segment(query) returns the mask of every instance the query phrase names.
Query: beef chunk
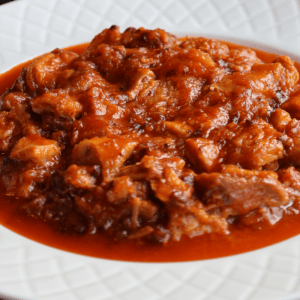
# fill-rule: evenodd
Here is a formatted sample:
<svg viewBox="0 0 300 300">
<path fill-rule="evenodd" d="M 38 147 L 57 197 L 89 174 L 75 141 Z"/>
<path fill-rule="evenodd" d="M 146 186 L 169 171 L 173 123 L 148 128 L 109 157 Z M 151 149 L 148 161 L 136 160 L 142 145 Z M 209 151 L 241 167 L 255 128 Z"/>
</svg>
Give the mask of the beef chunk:
<svg viewBox="0 0 300 300">
<path fill-rule="evenodd" d="M 175 171 L 169 168 L 166 168 L 163 173 L 161 179 L 154 179 L 150 181 L 151 187 L 155 194 L 158 199 L 165 203 L 167 202 L 174 201 L 187 202 L 191 197 L 193 193 L 193 187 L 180 179 L 177 175 Z"/>
<path fill-rule="evenodd" d="M 78 56 L 77 54 L 67 51 L 57 49 L 52 52 L 45 54 L 35 59 L 29 66 L 27 70 L 25 79 L 28 88 L 30 92 L 41 92 L 47 89 L 51 89 L 55 88 L 56 82 L 59 75 L 62 70 L 74 59 Z"/>
<path fill-rule="evenodd" d="M 140 162 L 134 165 L 125 166 L 121 168 L 120 173 L 122 175 L 126 175 L 135 180 L 149 180 L 158 178 L 162 178 L 165 168 L 172 169 L 180 173 L 183 167 L 184 167 L 185 163 L 181 158 L 168 155 L 153 151 L 152 155 L 146 155 L 142 158 Z M 160 156 L 156 156 L 156 155 L 160 153 Z"/>
<path fill-rule="evenodd" d="M 87 91 L 84 97 L 82 97 L 82 102 L 86 111 L 93 115 L 101 116 L 105 115 L 111 119 L 118 119 L 124 117 L 125 109 L 116 104 L 122 102 L 115 93 L 114 93 L 109 89 L 94 87 Z"/>
<path fill-rule="evenodd" d="M 3 111 L 1 112 L 0 113 L 0 150 L 2 151 L 6 151 L 9 149 L 10 145 L 10 143 L 9 143 L 13 135 L 14 127 L 15 129 L 15 124 L 11 119 L 8 112 Z"/>
<path fill-rule="evenodd" d="M 30 98 L 25 93 L 21 92 L 11 92 L 6 95 L 4 93 L 3 102 L 0 108 L 6 111 L 10 111 L 14 109 L 19 106 L 25 105 L 29 102 Z"/>
<path fill-rule="evenodd" d="M 74 122 L 73 129 L 71 135 L 71 142 L 73 145 L 80 142 L 84 139 L 90 139 L 94 137 L 108 137 L 118 135 L 122 133 L 126 134 L 126 131 L 128 134 L 128 129 L 122 121 L 120 123 L 118 120 L 120 115 L 118 110 L 115 114 L 111 116 L 91 115 L 86 116 L 77 121 Z M 106 106 L 104 102 L 102 108 L 106 110 Z"/>
<path fill-rule="evenodd" d="M 137 142 L 124 138 L 119 137 L 117 138 L 105 138 L 107 137 L 100 138 L 96 138 L 88 139 L 90 140 L 85 139 L 75 146 L 72 153 L 72 158 L 73 162 L 82 165 L 100 165 L 102 169 L 102 174 L 104 182 L 110 181 L 115 175 L 118 170 L 132 153 L 137 144 Z"/>
<path fill-rule="evenodd" d="M 284 132 L 287 125 L 291 120 L 291 117 L 288 112 L 282 109 L 276 109 L 272 114 L 270 118 L 270 122 L 276 130 L 280 132 Z"/>
<path fill-rule="evenodd" d="M 71 99 L 70 95 L 67 95 L 65 91 L 57 89 L 50 92 L 46 92 L 40 96 L 30 101 L 31 106 L 33 111 L 39 114 L 52 113 L 55 115 L 65 118 L 70 118 L 75 119 L 76 116 L 78 116 L 82 109 L 82 107 L 80 103 Z"/>
<path fill-rule="evenodd" d="M 295 119 L 293 119 L 286 125 L 285 132 L 292 140 L 292 143 L 287 143 L 286 147 L 286 157 L 285 159 L 289 161 L 291 163 L 297 166 L 300 165 L 300 159 L 299 161 L 300 153 L 300 121 Z"/>
<path fill-rule="evenodd" d="M 278 206 L 287 204 L 289 202 L 287 193 L 282 185 L 277 178 L 277 174 L 273 172 L 263 171 L 250 171 L 230 167 L 225 169 L 220 173 L 203 173 L 195 177 L 195 187 L 198 194 L 202 201 L 212 209 L 221 209 L 225 214 L 234 215 L 246 214 L 255 209 L 266 206 Z"/>
<path fill-rule="evenodd" d="M 202 51 L 207 53 L 217 60 L 218 59 L 223 59 L 227 57 L 229 53 L 229 49 L 227 45 L 218 41 L 213 39 L 209 39 L 202 37 L 199 37 L 195 38 L 189 38 L 183 41 L 180 45 L 180 47 L 189 49 L 190 48 L 194 48 L 202 50 Z"/>
<path fill-rule="evenodd" d="M 290 199 L 290 200 L 294 201 L 294 205 L 299 209 L 300 201 L 300 174 L 299 170 L 296 170 L 295 167 L 289 167 L 286 169 L 281 169 L 278 173 L 279 179 L 282 183 L 283 185 L 286 189 L 289 195 Z"/>
<path fill-rule="evenodd" d="M 285 114 L 290 113 L 293 118 L 295 118 L 300 119 L 300 95 L 298 94 L 294 96 L 293 96 L 282 104 L 281 107 L 285 113 Z"/>
<path fill-rule="evenodd" d="M 15 159 L 23 161 L 31 161 L 39 165 L 46 165 L 50 161 L 55 159 L 60 153 L 60 149 L 56 142 L 52 140 L 46 139 L 37 134 L 33 134 L 27 136 L 20 139 L 13 148 L 10 155 L 10 159 Z"/>
<path fill-rule="evenodd" d="M 51 175 L 46 171 L 41 169 L 38 170 L 29 168 L 29 169 L 22 171 L 17 177 L 13 172 L 8 172 L 3 176 L 4 184 L 6 188 L 9 195 L 22 198 L 31 199 L 32 194 L 36 193 L 35 188 L 38 185 L 46 181 Z"/>
<path fill-rule="evenodd" d="M 122 177 L 118 177 L 113 180 L 113 185 L 112 189 L 107 192 L 107 201 L 115 205 L 119 205 L 127 200 L 128 198 L 129 197 L 135 193 L 135 185 L 133 181 L 127 176 L 120 176 Z"/>
<path fill-rule="evenodd" d="M 228 139 L 226 146 L 225 144 L 226 154 L 226 163 L 233 164 L 240 164 L 243 168 L 255 169 L 259 170 L 262 166 L 275 161 L 283 157 L 284 151 L 284 147 L 280 139 L 283 135 L 278 132 L 271 126 L 267 123 L 261 120 L 257 120 L 252 122 L 245 121 L 239 124 L 232 123 L 227 126 L 227 129 L 233 133 Z"/>
<path fill-rule="evenodd" d="M 168 121 L 164 121 L 164 125 L 166 130 L 171 133 L 178 137 L 182 138 L 186 138 L 189 137 L 194 130 L 193 130 L 192 126 L 189 125 L 179 121 L 171 121 L 173 122 Z"/>
<path fill-rule="evenodd" d="M 136 98 L 136 97 L 139 93 L 141 90 L 144 94 L 146 90 L 150 90 L 155 84 L 154 80 L 155 76 L 153 72 L 151 70 L 147 69 L 138 69 L 135 75 L 131 80 L 129 90 L 128 88 L 126 92 L 129 96 L 132 99 Z"/>
<path fill-rule="evenodd" d="M 96 178 L 92 175 L 95 170 L 95 166 L 78 166 L 74 164 L 68 167 L 68 168 L 64 173 L 64 179 L 67 184 L 71 184 L 73 186 L 78 189 L 93 189 L 95 186 L 96 182 Z"/>
<path fill-rule="evenodd" d="M 191 139 L 186 140 L 185 145 L 186 151 L 186 155 L 191 162 L 192 162 L 195 167 L 197 171 L 202 172 L 200 171 L 210 172 L 217 169 L 219 165 L 219 155 L 220 149 L 218 145 L 214 141 L 202 138 L 197 138 Z"/>
</svg>

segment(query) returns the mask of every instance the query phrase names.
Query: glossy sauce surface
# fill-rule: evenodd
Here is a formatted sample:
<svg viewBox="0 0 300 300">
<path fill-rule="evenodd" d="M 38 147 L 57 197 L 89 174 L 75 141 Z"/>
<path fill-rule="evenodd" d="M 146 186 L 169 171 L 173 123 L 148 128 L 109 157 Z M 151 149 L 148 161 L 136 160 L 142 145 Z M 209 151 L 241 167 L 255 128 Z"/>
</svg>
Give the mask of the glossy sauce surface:
<svg viewBox="0 0 300 300">
<path fill-rule="evenodd" d="M 93 235 L 89 234 L 82 236 L 59 233 L 46 223 L 34 218 L 28 218 L 28 216 L 19 210 L 23 200 L 11 198 L 2 194 L 0 204 L 0 223 L 6 227 L 22 235 L 39 242 L 56 248 L 80 254 L 103 258 L 129 261 L 160 262 L 187 261 L 220 257 L 244 252 L 260 248 L 284 240 L 297 234 L 300 232 L 300 215 L 294 215 L 284 216 L 282 220 L 274 225 L 260 230 L 245 226 L 232 227 L 230 235 L 211 234 L 193 238 L 182 237 L 179 242 L 170 242 L 166 245 L 156 244 L 137 245 L 133 242 L 114 241 L 109 237 L 102 234 Z M 7 89 L 5 88 L 10 88 L 19 75 L 21 68 L 27 66 L 29 61 L 16 67 L 4 74 L 0 74 L 0 95 Z M 258 57 L 266 62 L 271 62 L 277 55 L 271 54 L 256 50 Z M 78 45 L 67 49 L 79 54 L 83 52 L 87 45 Z M 231 48 L 240 47 L 232 44 L 226 44 Z M 299 72 L 300 66 L 295 64 Z"/>
</svg>

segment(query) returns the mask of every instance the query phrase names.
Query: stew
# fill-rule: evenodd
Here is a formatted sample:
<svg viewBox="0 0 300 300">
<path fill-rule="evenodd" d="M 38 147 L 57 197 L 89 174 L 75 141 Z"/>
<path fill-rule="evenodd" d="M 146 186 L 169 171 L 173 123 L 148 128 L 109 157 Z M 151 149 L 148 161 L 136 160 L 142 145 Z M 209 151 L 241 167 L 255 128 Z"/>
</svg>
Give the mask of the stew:
<svg viewBox="0 0 300 300">
<path fill-rule="evenodd" d="M 96 36 L 90 44 L 63 50 L 58 49 L 37 58 L 23 67 L 20 76 L 16 75 L 18 67 L 1 76 L 2 90 L 15 80 L 12 86 L 1 95 L 0 127 L 1 175 L 3 190 L 0 205 L 0 219 L 2 224 L 33 239 L 74 252 L 108 258 L 145 261 L 174 261 L 216 257 L 251 250 L 289 237 L 299 232 L 300 174 L 298 170 L 300 154 L 300 102 L 299 75 L 293 61 L 287 56 L 277 56 L 211 39 L 190 37 L 178 38 L 160 29 L 152 30 L 128 28 L 123 34 L 116 25 Z"/>
</svg>

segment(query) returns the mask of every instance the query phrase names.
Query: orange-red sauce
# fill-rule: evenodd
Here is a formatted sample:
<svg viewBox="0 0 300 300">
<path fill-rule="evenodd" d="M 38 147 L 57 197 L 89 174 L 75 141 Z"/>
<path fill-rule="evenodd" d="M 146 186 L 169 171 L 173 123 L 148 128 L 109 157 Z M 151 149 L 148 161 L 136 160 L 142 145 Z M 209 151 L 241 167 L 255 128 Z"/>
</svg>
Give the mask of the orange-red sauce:
<svg viewBox="0 0 300 300">
<path fill-rule="evenodd" d="M 110 238 L 100 234 L 80 236 L 76 235 L 62 234 L 56 231 L 46 223 L 28 216 L 19 210 L 21 200 L 1 195 L 0 208 L 0 223 L 9 229 L 28 238 L 47 245 L 63 250 L 85 255 L 109 259 L 129 261 L 152 262 L 164 262 L 187 261 L 215 258 L 246 252 L 267 246 L 284 240 L 294 236 L 300 233 L 300 215 L 294 215 L 286 216 L 279 222 L 272 227 L 259 230 L 245 227 L 236 229 L 232 227 L 230 235 L 226 236 L 216 234 L 212 234 L 191 239 L 183 237 L 180 242 L 171 242 L 164 246 L 160 244 L 154 245 L 138 245 L 128 242 L 115 242 Z M 31 62 L 26 62 L 15 67 L 4 74 L 0 74 L 0 94 L 10 87 L 18 77 L 22 67 L 26 67 Z M 270 62 L 278 55 L 256 50 L 258 57 L 266 62 Z M 87 44 L 83 44 L 67 48 L 67 50 L 73 51 L 79 54 L 85 50 Z M 240 46 L 227 43 L 231 48 Z M 300 73 L 300 64 L 295 63 L 298 70 Z"/>
</svg>

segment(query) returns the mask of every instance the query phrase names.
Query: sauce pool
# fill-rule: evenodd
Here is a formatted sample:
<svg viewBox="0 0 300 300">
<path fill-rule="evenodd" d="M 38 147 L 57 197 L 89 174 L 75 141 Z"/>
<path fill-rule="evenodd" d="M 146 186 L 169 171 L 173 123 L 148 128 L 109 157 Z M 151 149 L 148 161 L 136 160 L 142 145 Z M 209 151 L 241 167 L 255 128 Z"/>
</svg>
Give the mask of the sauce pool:
<svg viewBox="0 0 300 300">
<path fill-rule="evenodd" d="M 171 262 L 188 261 L 208 259 L 233 255 L 261 248 L 287 239 L 300 233 L 300 215 L 294 215 L 284 216 L 283 219 L 273 226 L 266 228 L 260 230 L 246 227 L 232 228 L 230 235 L 225 236 L 217 234 L 211 234 L 190 239 L 188 238 L 183 238 L 178 242 L 171 242 L 165 246 L 160 244 L 150 245 L 137 245 L 128 241 L 124 242 L 120 241 L 116 242 L 103 234 L 87 234 L 83 236 L 66 234 L 59 233 L 45 222 L 29 217 L 18 209 L 22 203 L 21 199 L 9 197 L 5 195 L 1 195 L 0 208 L 0 223 L 7 228 L 19 234 L 43 244 L 63 250 L 79 254 L 107 259 L 142 262 Z M 21 72 L 22 67 L 28 66 L 31 61 L 19 65 L 4 74 L 0 74 L 0 94 L 6 91 L 6 89 L 11 87 Z M 265 52 L 255 49 L 258 57 L 266 62 L 270 62 L 278 55 Z M 65 49 L 80 54 L 86 49 L 87 44 L 82 44 L 74 46 Z M 242 46 L 226 43 L 231 48 L 237 48 Z M 295 63 L 296 68 L 300 73 L 300 64 Z M 0 186 L 1 190 L 5 189 Z"/>
</svg>

